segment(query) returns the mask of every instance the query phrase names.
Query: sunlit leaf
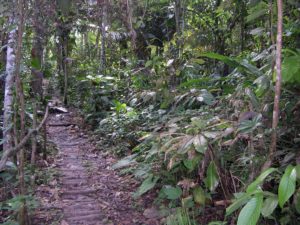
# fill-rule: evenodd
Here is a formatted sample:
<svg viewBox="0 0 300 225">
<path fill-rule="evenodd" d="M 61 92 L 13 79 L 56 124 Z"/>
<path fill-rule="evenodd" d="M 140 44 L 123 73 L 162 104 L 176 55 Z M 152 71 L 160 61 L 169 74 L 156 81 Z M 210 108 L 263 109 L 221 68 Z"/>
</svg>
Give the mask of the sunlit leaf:
<svg viewBox="0 0 300 225">
<path fill-rule="evenodd" d="M 278 190 L 278 194 L 279 204 L 281 208 L 282 208 L 284 204 L 288 201 L 290 197 L 294 194 L 296 186 L 296 176 L 297 176 L 295 167 L 289 165 L 286 169 L 284 174 L 281 179 Z"/>
<path fill-rule="evenodd" d="M 207 149 L 208 145 L 208 143 L 205 137 L 204 136 L 199 134 L 200 135 L 196 135 L 193 140 L 193 144 L 195 148 L 196 151 L 200 153 L 204 154 Z"/>
<path fill-rule="evenodd" d="M 258 220 L 260 216 L 262 206 L 263 202 L 263 196 L 262 194 L 258 194 L 251 198 L 250 200 L 243 208 L 240 213 L 238 217 L 237 225 L 256 225 Z"/>
<path fill-rule="evenodd" d="M 266 178 L 267 177 L 272 173 L 278 170 L 274 168 L 269 168 L 263 172 L 257 177 L 255 181 L 250 184 L 247 189 L 247 193 L 251 194 L 253 192 L 256 190 L 257 190 L 258 187 Z"/>
<path fill-rule="evenodd" d="M 242 193 L 241 196 L 238 197 L 230 206 L 226 208 L 226 216 L 229 216 L 230 215 L 241 207 L 247 203 L 251 196 L 250 194 L 246 193 Z"/>
<path fill-rule="evenodd" d="M 268 198 L 264 201 L 263 206 L 261 212 L 264 217 L 269 217 L 273 212 L 276 208 L 278 204 L 278 200 L 277 196 L 273 196 Z"/>
</svg>

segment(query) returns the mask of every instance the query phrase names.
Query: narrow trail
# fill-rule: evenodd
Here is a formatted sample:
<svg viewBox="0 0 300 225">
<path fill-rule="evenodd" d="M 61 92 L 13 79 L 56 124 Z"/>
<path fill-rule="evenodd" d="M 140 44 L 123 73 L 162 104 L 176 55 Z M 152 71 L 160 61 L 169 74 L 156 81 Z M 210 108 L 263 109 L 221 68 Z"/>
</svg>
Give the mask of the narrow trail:
<svg viewBox="0 0 300 225">
<path fill-rule="evenodd" d="M 74 116 L 72 112 L 71 113 L 51 115 L 48 121 L 47 130 L 49 139 L 58 147 L 58 155 L 54 162 L 59 173 L 58 185 L 60 185 L 59 190 L 59 196 L 54 206 L 61 209 L 62 213 L 61 225 L 101 225 L 108 224 L 112 225 L 157 224 L 157 222 L 147 220 L 143 215 L 143 210 L 145 206 L 145 202 L 141 203 L 132 202 L 131 196 L 137 185 L 135 181 L 129 177 L 120 177 L 110 168 L 114 161 L 111 157 L 103 156 L 100 154 L 95 154 L 95 149 L 94 145 L 78 126 L 69 124 L 74 124 Z"/>
</svg>

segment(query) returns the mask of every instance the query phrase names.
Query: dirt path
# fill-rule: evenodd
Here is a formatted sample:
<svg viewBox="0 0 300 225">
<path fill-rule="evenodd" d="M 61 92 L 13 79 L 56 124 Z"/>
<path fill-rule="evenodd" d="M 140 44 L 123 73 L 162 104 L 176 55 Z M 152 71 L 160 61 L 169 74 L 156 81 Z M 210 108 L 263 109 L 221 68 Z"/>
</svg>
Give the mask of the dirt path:
<svg viewBox="0 0 300 225">
<path fill-rule="evenodd" d="M 149 221 L 143 217 L 144 206 L 139 205 L 131 199 L 132 193 L 135 189 L 137 185 L 135 181 L 129 178 L 118 176 L 114 171 L 110 169 L 114 160 L 109 157 L 105 157 L 100 154 L 95 154 L 95 147 L 85 134 L 75 125 L 69 125 L 74 123 L 74 117 L 73 113 L 51 115 L 48 122 L 48 132 L 49 138 L 58 148 L 58 155 L 54 162 L 60 174 L 58 181 L 59 189 L 57 198 L 55 202 L 55 208 L 61 209 L 62 215 L 60 222 L 61 225 L 93 225 L 112 224 L 116 225 L 151 224 L 157 224 L 156 221 Z"/>
</svg>

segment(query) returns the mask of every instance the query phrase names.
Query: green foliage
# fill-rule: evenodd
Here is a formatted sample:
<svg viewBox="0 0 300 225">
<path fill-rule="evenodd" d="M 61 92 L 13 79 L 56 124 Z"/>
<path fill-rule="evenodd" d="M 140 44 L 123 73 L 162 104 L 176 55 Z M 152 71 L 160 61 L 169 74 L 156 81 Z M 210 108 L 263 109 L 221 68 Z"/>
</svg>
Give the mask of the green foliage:
<svg viewBox="0 0 300 225">
<path fill-rule="evenodd" d="M 204 181 L 209 190 L 212 192 L 215 190 L 219 183 L 219 179 L 217 170 L 216 166 L 214 162 L 211 162 L 208 167 L 207 172 L 206 178 L 205 181 Z"/>
<path fill-rule="evenodd" d="M 136 192 L 137 193 L 134 193 L 133 197 L 136 198 L 144 194 L 150 190 L 155 187 L 155 185 L 159 179 L 159 177 L 155 176 L 152 174 L 150 174 L 143 182 Z M 171 197 L 173 197 L 172 195 Z"/>
<path fill-rule="evenodd" d="M 180 198 L 182 194 L 182 191 L 180 187 L 165 186 L 162 190 L 164 194 L 165 194 L 167 199 L 171 200 L 175 200 Z"/>
<path fill-rule="evenodd" d="M 296 184 L 296 171 L 295 167 L 294 167 L 290 165 L 290 166 L 287 167 L 284 174 L 281 179 L 278 190 L 278 199 L 280 207 L 282 208 L 283 206 L 294 193 L 295 192 Z"/>
<path fill-rule="evenodd" d="M 300 51 L 295 52 L 288 50 L 286 50 L 286 55 L 284 58 L 282 65 L 282 79 L 284 83 L 289 84 L 293 84 L 297 83 L 298 84 L 300 83 L 300 79 L 299 75 L 300 71 Z"/>
<path fill-rule="evenodd" d="M 238 218 L 237 225 L 256 225 L 260 215 L 262 206 L 263 204 L 263 196 L 262 194 L 258 194 L 256 195 L 248 201 L 248 202 L 243 208 L 240 213 Z"/>
<path fill-rule="evenodd" d="M 277 170 L 274 168 L 270 168 L 265 171 L 261 173 L 259 177 L 247 187 L 247 192 L 240 194 L 236 200 L 226 209 L 226 215 L 228 216 L 241 207 L 245 205 L 240 212 L 238 218 L 237 224 L 251 224 L 256 225 L 259 219 L 260 214 L 266 218 L 270 218 L 274 212 L 278 205 L 282 208 L 287 201 L 294 195 L 296 200 L 295 205 L 296 211 L 298 206 L 297 200 L 298 194 L 295 189 L 296 185 L 296 178 L 297 176 L 296 167 L 289 165 L 285 170 L 284 174 L 280 179 L 278 190 L 278 195 L 277 195 L 264 190 L 259 186 L 263 184 L 264 180 Z M 280 217 L 283 218 L 288 218 L 286 217 Z"/>
</svg>

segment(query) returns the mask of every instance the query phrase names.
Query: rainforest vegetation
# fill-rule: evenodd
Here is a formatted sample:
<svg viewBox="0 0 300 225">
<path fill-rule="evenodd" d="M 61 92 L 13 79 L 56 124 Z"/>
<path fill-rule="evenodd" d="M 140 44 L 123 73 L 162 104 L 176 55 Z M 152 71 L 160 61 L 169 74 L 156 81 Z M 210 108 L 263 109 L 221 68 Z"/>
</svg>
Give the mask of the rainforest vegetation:
<svg viewBox="0 0 300 225">
<path fill-rule="evenodd" d="M 0 101 L 1 105 L 0 194 L 0 224 L 31 224 L 92 225 L 101 224 L 236 225 L 295 225 L 300 224 L 300 2 L 296 0 L 0 0 Z"/>
</svg>

